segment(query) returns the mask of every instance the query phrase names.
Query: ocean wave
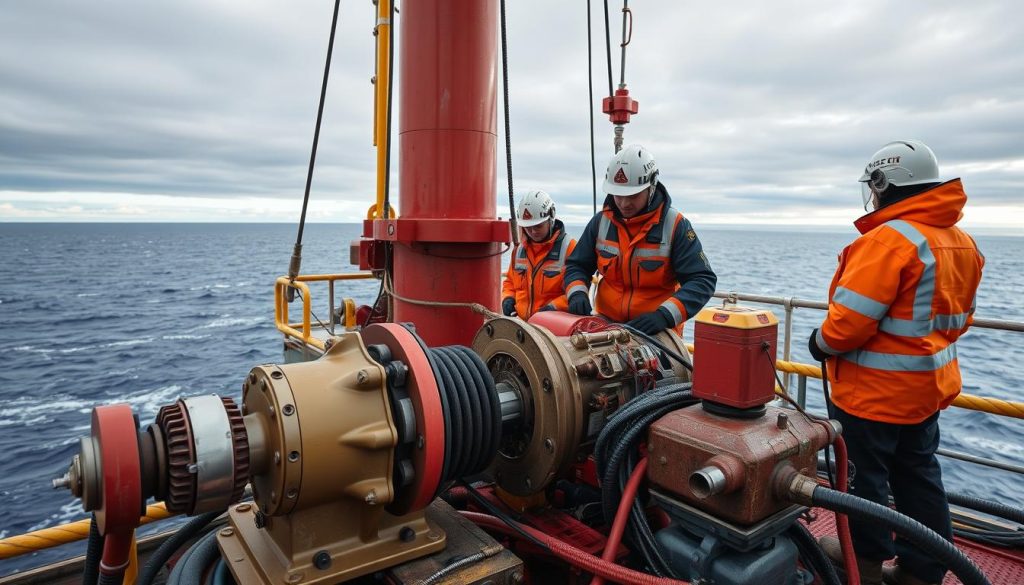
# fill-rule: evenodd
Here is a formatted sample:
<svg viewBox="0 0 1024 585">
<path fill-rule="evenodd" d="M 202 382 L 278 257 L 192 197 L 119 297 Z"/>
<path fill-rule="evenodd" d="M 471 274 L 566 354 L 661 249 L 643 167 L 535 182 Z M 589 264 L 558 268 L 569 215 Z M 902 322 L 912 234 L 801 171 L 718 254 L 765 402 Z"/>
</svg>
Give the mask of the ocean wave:
<svg viewBox="0 0 1024 585">
<path fill-rule="evenodd" d="M 233 318 L 227 315 L 222 316 L 198 328 L 200 329 L 219 328 L 225 327 L 248 326 L 254 325 L 263 322 L 267 321 L 267 317 L 237 317 Z"/>
<path fill-rule="evenodd" d="M 101 293 L 79 293 L 75 295 L 75 296 L 79 298 L 90 297 L 96 297 L 101 295 Z"/>
<path fill-rule="evenodd" d="M 1017 442 L 999 440 L 988 437 L 973 435 L 961 435 L 957 437 L 962 443 L 976 448 L 980 451 L 986 454 L 991 454 L 996 453 L 1002 456 L 1011 458 L 1024 459 L 1024 446 Z"/>
<path fill-rule="evenodd" d="M 160 338 L 166 340 L 193 340 L 204 339 L 212 336 L 209 334 L 202 334 L 198 335 L 192 334 L 179 334 L 175 335 L 165 335 Z"/>
</svg>

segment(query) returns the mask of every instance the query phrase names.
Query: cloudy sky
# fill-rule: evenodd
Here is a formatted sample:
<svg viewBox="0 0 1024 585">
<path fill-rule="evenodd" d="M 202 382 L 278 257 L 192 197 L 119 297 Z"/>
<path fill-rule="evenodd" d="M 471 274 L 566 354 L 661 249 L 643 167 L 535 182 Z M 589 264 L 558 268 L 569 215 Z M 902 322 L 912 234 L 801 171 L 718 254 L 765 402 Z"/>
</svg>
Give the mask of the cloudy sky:
<svg viewBox="0 0 1024 585">
<path fill-rule="evenodd" d="M 701 2 L 633 0 L 634 36 L 627 57 L 626 80 L 641 110 L 626 130 L 627 142 L 645 143 L 654 153 L 677 205 L 697 223 L 846 224 L 858 215 L 861 194 L 856 179 L 872 151 L 892 139 L 919 138 L 936 150 L 944 178 L 962 176 L 970 198 L 966 225 L 1024 230 L 1024 5 L 1013 1 Z M 5 2 L 0 14 L 0 221 L 296 221 L 299 214 L 333 3 L 329 0 L 200 0 L 104 1 L 36 0 Z M 513 0 L 508 2 L 514 180 L 518 188 L 543 188 L 553 194 L 565 219 L 581 223 L 590 214 L 591 190 L 585 0 Z M 363 216 L 375 190 L 372 130 L 373 7 L 369 0 L 343 2 L 309 214 L 311 221 L 356 221 Z M 593 1 L 595 103 L 607 89 L 600 2 Z M 595 118 L 599 174 L 611 151 L 612 127 L 600 113 Z M 499 140 L 499 201 L 505 197 L 503 135 Z M 613 36 L 622 25 L 613 13 Z"/>
</svg>

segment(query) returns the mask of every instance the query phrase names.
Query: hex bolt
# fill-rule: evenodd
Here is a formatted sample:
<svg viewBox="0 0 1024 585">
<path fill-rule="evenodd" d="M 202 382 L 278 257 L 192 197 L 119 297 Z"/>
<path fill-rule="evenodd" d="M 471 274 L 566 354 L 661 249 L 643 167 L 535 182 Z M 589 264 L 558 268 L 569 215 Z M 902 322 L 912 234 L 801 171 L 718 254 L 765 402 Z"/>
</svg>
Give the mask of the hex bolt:
<svg viewBox="0 0 1024 585">
<path fill-rule="evenodd" d="M 368 505 L 375 505 L 377 501 L 377 495 L 375 489 L 372 489 L 365 495 L 364 500 Z"/>
<path fill-rule="evenodd" d="M 330 567 L 332 562 L 331 555 L 325 550 L 321 550 L 316 553 L 313 558 L 313 565 L 320 570 L 325 570 Z"/>
<path fill-rule="evenodd" d="M 399 538 L 401 541 L 406 543 L 411 542 L 416 538 L 415 530 L 408 526 L 404 526 L 399 532 Z"/>
<path fill-rule="evenodd" d="M 221 536 L 228 537 L 232 536 L 234 534 L 234 530 L 232 528 L 228 527 L 223 529 L 222 528 L 219 532 L 220 537 Z"/>
<path fill-rule="evenodd" d="M 284 375 L 281 371 L 277 370 L 275 370 L 270 373 L 271 378 L 275 379 L 280 379 L 284 377 Z"/>
<path fill-rule="evenodd" d="M 777 422 L 777 427 L 783 430 L 787 428 L 788 424 L 788 416 L 784 413 L 778 413 Z"/>
</svg>

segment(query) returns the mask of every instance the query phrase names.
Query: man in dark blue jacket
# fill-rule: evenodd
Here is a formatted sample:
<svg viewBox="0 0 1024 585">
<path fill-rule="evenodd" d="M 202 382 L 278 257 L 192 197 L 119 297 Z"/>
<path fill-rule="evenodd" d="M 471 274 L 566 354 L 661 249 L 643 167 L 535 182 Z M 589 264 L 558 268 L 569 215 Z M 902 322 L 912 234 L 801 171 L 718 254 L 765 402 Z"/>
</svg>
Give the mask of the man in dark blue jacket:
<svg viewBox="0 0 1024 585">
<path fill-rule="evenodd" d="M 570 312 L 586 316 L 593 312 L 588 295 L 589 282 L 596 269 L 602 276 L 596 296 L 597 312 L 615 322 L 623 322 L 650 335 L 671 328 L 681 331 L 683 323 L 702 309 L 714 292 L 717 278 L 689 221 L 673 208 L 667 190 L 658 181 L 658 165 L 646 149 L 637 144 L 624 148 L 610 160 L 603 188 L 608 195 L 603 210 L 591 219 L 567 262 L 564 279 Z"/>
</svg>

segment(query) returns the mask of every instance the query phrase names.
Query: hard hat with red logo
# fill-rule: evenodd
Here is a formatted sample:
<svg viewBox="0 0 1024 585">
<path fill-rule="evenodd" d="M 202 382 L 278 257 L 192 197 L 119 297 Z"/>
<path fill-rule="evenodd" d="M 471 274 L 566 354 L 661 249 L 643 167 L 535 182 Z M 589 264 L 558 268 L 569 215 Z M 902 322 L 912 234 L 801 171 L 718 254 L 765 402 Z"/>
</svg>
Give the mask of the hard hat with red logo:
<svg viewBox="0 0 1024 585">
<path fill-rule="evenodd" d="M 519 226 L 524 227 L 530 227 L 538 225 L 546 221 L 553 221 L 555 218 L 555 206 L 553 200 L 546 192 L 539 190 L 532 190 L 524 194 L 520 200 L 517 209 L 517 218 Z"/>
<path fill-rule="evenodd" d="M 630 145 L 625 147 L 613 156 L 608 164 L 603 187 L 605 193 L 619 197 L 637 195 L 649 187 L 657 186 L 658 167 L 653 157 L 645 147 L 638 145 Z"/>
</svg>

